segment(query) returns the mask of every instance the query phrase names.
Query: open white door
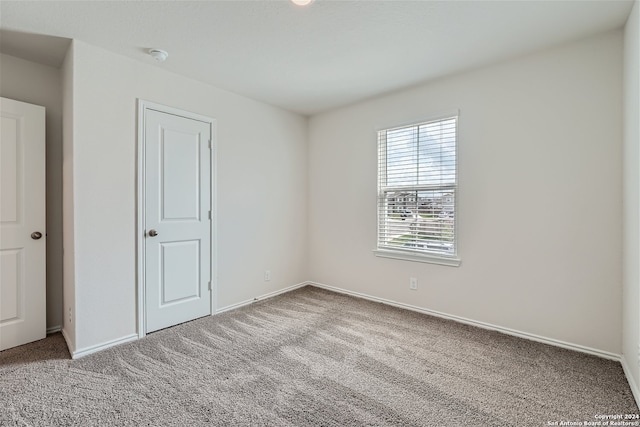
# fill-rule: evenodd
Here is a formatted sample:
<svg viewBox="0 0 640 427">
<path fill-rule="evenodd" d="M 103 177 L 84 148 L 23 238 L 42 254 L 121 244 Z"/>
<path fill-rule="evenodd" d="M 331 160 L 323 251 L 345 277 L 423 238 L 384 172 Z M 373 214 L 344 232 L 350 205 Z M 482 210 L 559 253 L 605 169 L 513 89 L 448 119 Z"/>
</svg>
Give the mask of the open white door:
<svg viewBox="0 0 640 427">
<path fill-rule="evenodd" d="M 143 249 L 146 333 L 211 314 L 211 178 L 212 160 L 211 151 L 212 123 L 191 117 L 172 109 L 161 111 L 162 107 L 142 108 L 144 126 L 143 147 L 143 220 L 142 229 L 144 242 Z"/>
<path fill-rule="evenodd" d="M 46 222 L 45 199 L 45 108 L 0 97 L 1 122 L 0 127 L 0 351 L 46 337 L 46 301 L 45 276 Z"/>
</svg>

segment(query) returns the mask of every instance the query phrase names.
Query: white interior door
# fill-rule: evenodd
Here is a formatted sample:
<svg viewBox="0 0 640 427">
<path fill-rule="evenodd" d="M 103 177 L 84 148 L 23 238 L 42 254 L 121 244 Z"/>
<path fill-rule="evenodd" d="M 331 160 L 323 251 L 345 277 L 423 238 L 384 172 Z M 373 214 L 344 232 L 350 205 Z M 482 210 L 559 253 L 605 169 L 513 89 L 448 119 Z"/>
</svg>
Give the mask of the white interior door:
<svg viewBox="0 0 640 427">
<path fill-rule="evenodd" d="M 146 333 L 211 314 L 211 223 L 210 219 L 211 199 L 211 123 L 151 109 L 145 109 L 144 166 L 144 241 Z"/>
<path fill-rule="evenodd" d="M 46 334 L 45 242 L 46 237 L 45 226 L 45 108 L 0 97 L 0 299 L 0 351 L 9 348 L 44 338 Z"/>
</svg>

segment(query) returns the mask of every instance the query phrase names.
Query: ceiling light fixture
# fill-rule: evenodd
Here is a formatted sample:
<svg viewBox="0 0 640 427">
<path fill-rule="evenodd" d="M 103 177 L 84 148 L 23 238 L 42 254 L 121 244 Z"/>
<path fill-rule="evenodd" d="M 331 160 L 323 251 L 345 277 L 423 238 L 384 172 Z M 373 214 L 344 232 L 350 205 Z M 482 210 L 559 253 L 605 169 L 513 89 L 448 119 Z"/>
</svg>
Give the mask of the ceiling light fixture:
<svg viewBox="0 0 640 427">
<path fill-rule="evenodd" d="M 292 3 L 298 6 L 306 6 L 312 3 L 315 0 L 291 0 Z"/>
<path fill-rule="evenodd" d="M 168 52 L 165 51 L 160 49 L 150 49 L 148 53 L 152 57 L 158 62 L 162 62 L 166 60 L 168 56 Z"/>
</svg>

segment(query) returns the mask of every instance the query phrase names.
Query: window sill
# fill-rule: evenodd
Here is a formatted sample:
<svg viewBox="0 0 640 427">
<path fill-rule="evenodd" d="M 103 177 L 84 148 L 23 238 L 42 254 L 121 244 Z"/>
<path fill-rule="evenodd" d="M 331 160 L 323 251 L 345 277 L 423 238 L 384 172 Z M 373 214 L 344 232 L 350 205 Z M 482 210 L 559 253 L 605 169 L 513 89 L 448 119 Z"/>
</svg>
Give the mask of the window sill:
<svg viewBox="0 0 640 427">
<path fill-rule="evenodd" d="M 384 249 L 372 250 L 375 256 L 386 258 L 417 262 L 421 262 L 442 265 L 456 267 L 460 266 L 461 260 L 456 257 L 450 257 L 426 254 L 419 254 L 400 251 L 396 251 Z"/>
</svg>

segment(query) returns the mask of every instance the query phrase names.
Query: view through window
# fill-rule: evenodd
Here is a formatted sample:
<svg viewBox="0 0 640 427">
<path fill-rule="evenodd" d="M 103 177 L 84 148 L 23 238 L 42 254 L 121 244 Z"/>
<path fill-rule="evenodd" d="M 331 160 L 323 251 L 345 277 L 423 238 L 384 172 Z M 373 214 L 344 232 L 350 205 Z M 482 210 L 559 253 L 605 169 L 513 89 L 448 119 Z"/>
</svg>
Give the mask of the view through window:
<svg viewBox="0 0 640 427">
<path fill-rule="evenodd" d="M 456 162 L 456 141 L 457 115 L 437 120 L 391 129 L 378 131 L 378 178 L 378 249 L 397 250 L 415 253 L 448 256 L 456 256 L 456 193 L 457 185 Z"/>
</svg>

